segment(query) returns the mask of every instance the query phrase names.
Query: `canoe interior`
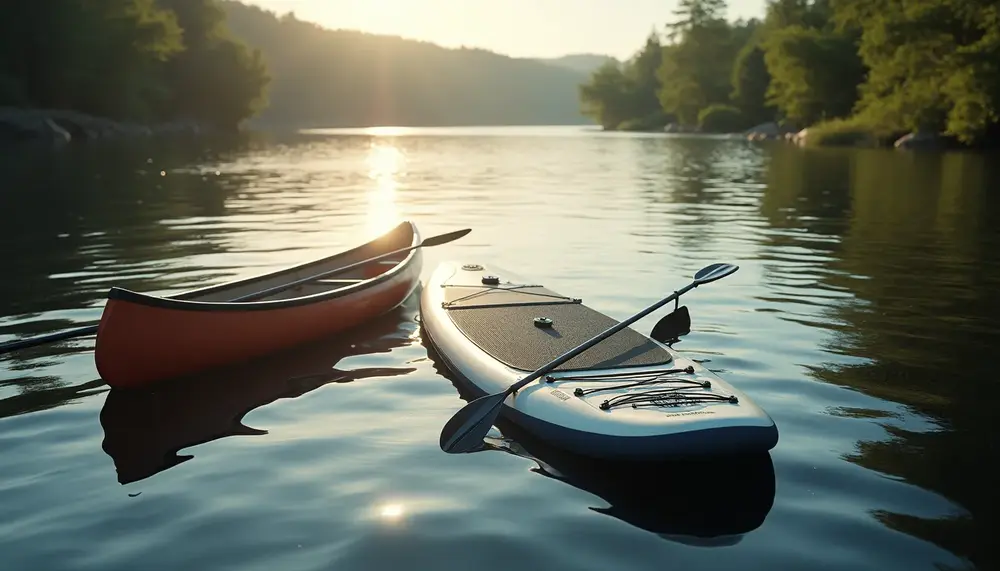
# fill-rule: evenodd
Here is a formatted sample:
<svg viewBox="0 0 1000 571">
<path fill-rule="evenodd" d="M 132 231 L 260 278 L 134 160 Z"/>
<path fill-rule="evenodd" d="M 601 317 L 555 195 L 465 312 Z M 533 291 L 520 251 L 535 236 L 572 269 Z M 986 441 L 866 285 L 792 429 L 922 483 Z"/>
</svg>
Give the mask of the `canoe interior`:
<svg viewBox="0 0 1000 571">
<path fill-rule="evenodd" d="M 353 264 L 384 253 L 415 245 L 417 237 L 413 224 L 403 222 L 385 234 L 356 248 L 318 260 L 276 272 L 183 293 L 174 297 L 181 300 L 205 302 L 224 302 L 244 295 L 308 277 L 326 271 Z M 390 271 L 414 253 L 410 251 L 328 278 L 305 284 L 253 300 L 254 302 L 290 299 L 322 293 L 347 287 Z"/>
</svg>

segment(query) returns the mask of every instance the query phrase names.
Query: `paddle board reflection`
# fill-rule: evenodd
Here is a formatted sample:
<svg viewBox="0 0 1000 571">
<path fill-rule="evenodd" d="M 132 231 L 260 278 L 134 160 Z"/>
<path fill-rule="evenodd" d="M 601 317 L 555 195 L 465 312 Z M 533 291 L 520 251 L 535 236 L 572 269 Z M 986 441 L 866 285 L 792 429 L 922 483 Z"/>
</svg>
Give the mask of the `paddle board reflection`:
<svg viewBox="0 0 1000 571">
<path fill-rule="evenodd" d="M 775 486 L 773 464 L 768 453 L 712 460 L 659 462 L 612 462 L 581 457 L 548 446 L 502 418 L 485 443 L 484 450 L 498 450 L 531 460 L 538 465 L 532 472 L 561 481 L 597 496 L 607 503 L 607 507 L 590 507 L 593 511 L 612 517 L 668 539 L 692 545 L 709 546 L 726 546 L 738 544 L 743 535 L 760 527 L 773 505 Z"/>
<path fill-rule="evenodd" d="M 762 525 L 773 505 L 776 487 L 773 463 L 769 453 L 720 457 L 701 460 L 647 461 L 613 461 L 588 458 L 553 447 L 501 417 L 484 442 L 483 451 L 500 451 L 530 460 L 538 465 L 532 472 L 558 480 L 601 498 L 607 505 L 590 509 L 670 540 L 686 544 L 710 547 L 735 545 L 745 536 Z M 450 380 L 463 400 L 469 401 L 474 398 L 454 377 L 431 344 L 424 339 L 424 345 L 438 373 Z"/>
<path fill-rule="evenodd" d="M 182 449 L 231 436 L 267 434 L 244 424 L 242 420 L 249 412 L 280 399 L 298 397 L 330 383 L 344 383 L 362 379 L 403 375 L 414 371 L 412 367 L 337 369 L 336 363 L 353 356 L 387 352 L 411 343 L 410 328 L 414 321 L 415 307 L 407 307 L 408 303 L 375 320 L 344 334 L 212 372 L 168 381 L 146 389 L 111 389 L 99 416 L 104 432 L 103 449 L 114 461 L 119 483 L 124 485 L 144 479 L 194 458 L 189 454 L 177 454 Z"/>
</svg>

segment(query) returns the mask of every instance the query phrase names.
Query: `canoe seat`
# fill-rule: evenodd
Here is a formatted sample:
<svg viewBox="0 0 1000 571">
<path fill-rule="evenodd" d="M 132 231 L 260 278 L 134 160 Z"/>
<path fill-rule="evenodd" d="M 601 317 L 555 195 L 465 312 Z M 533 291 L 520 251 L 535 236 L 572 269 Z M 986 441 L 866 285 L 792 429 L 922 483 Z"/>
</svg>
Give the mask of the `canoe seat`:
<svg viewBox="0 0 1000 571">
<path fill-rule="evenodd" d="M 366 280 L 360 279 L 334 279 L 321 279 L 315 280 L 315 283 L 326 285 L 347 285 L 355 283 L 359 283 Z"/>
</svg>

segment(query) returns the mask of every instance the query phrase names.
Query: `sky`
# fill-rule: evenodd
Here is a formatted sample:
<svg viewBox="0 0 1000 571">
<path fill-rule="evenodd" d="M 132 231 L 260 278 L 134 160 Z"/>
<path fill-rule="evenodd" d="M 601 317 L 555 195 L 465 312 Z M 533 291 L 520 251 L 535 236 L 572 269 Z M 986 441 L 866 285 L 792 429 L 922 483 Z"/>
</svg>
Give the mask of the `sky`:
<svg viewBox="0 0 1000 571">
<path fill-rule="evenodd" d="M 671 20 L 677 0 L 241 0 L 278 13 L 294 12 L 298 19 L 312 21 L 331 29 L 356 29 L 373 33 L 395 35 L 432 42 L 447 47 L 478 47 L 516 57 L 556 57 L 572 53 L 598 53 L 626 59 L 639 49 L 654 26 L 662 32 L 665 23 Z M 766 0 L 729 0 L 729 19 L 762 17 Z"/>
</svg>

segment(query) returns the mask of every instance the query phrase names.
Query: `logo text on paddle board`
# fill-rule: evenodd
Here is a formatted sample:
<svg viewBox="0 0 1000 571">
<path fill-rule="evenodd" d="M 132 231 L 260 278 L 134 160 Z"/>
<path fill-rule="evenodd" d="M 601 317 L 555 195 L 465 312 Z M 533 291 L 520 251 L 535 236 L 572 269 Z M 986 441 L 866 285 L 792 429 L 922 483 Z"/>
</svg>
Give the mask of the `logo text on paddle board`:
<svg viewBox="0 0 1000 571">
<path fill-rule="evenodd" d="M 557 389 L 554 389 L 550 391 L 552 395 L 564 401 L 569 400 L 570 396 Z"/>
</svg>

